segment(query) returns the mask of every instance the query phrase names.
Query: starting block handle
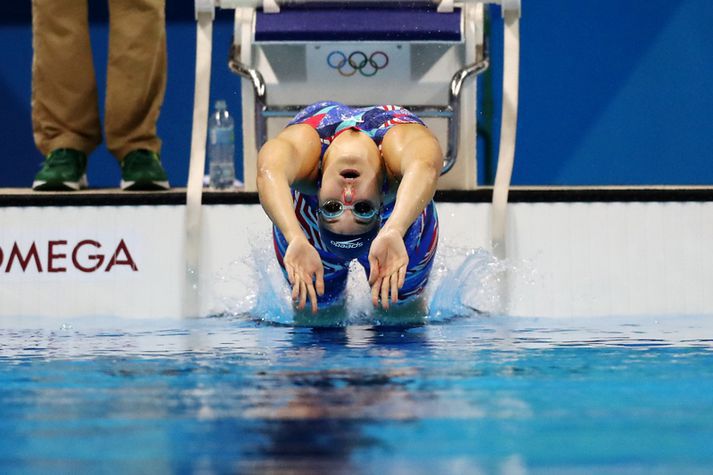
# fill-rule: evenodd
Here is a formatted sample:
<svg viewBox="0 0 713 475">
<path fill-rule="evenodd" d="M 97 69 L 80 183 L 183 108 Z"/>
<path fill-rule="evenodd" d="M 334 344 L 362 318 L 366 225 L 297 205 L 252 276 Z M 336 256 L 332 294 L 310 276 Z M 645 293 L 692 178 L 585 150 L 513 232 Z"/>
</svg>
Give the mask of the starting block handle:
<svg viewBox="0 0 713 475">
<path fill-rule="evenodd" d="M 258 149 L 267 141 L 267 127 L 265 113 L 267 109 L 267 88 L 265 80 L 259 70 L 248 66 L 240 61 L 239 50 L 234 43 L 231 47 L 228 64 L 229 69 L 234 73 L 249 80 L 251 84 L 254 94 L 254 104 L 255 108 L 254 112 L 255 120 L 255 142 Z"/>
<path fill-rule="evenodd" d="M 448 109 L 450 112 L 447 123 L 447 132 L 448 142 L 441 175 L 448 173 L 454 166 L 457 160 L 460 137 L 460 130 L 459 123 L 461 111 L 461 94 L 464 83 L 469 77 L 479 75 L 487 70 L 489 66 L 489 57 L 487 48 L 484 48 L 482 57 L 475 62 L 462 68 L 454 74 L 450 81 L 448 95 Z"/>
</svg>

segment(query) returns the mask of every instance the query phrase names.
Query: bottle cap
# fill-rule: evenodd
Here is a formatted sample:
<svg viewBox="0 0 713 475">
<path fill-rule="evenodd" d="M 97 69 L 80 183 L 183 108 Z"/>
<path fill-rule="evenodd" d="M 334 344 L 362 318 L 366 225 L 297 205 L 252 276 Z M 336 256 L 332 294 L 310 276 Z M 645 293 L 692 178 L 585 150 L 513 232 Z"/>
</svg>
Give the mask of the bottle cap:
<svg viewBox="0 0 713 475">
<path fill-rule="evenodd" d="M 218 99 L 220 100 L 216 100 L 215 104 L 215 108 L 218 109 L 226 109 L 227 105 L 226 106 L 226 101 L 222 99 Z"/>
</svg>

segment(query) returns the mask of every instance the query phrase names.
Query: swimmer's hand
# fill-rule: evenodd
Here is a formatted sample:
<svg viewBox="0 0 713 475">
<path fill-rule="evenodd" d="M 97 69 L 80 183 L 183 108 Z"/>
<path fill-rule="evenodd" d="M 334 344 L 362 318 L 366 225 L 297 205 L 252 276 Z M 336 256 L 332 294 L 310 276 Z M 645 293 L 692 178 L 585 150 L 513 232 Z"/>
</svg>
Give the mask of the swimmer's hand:
<svg viewBox="0 0 713 475">
<path fill-rule="evenodd" d="M 372 243 L 368 258 L 370 265 L 369 285 L 371 286 L 372 302 L 374 306 L 378 306 L 380 299 L 383 309 L 388 310 L 390 305 L 389 300 L 390 295 L 392 304 L 398 301 L 398 291 L 404 284 L 409 259 L 402 235 L 397 230 L 384 227 Z"/>
<path fill-rule="evenodd" d="M 299 237 L 292 240 L 288 246 L 284 258 L 284 264 L 288 276 L 288 280 L 292 286 L 292 298 L 297 304 L 298 309 L 304 310 L 308 296 L 312 308 L 312 312 L 316 313 L 318 309 L 317 300 L 317 294 L 321 296 L 324 292 L 324 271 L 322 262 L 317 250 L 309 243 L 305 237 Z"/>
</svg>

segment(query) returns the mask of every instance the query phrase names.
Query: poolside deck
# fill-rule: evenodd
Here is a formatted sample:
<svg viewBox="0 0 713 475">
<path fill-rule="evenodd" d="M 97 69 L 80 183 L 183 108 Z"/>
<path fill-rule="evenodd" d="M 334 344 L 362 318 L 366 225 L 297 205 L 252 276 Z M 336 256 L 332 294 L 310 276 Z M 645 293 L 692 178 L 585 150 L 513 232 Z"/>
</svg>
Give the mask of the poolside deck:
<svg viewBox="0 0 713 475">
<path fill-rule="evenodd" d="M 510 203 L 595 202 L 700 202 L 713 201 L 713 185 L 706 186 L 646 185 L 648 186 L 515 186 L 510 189 L 509 199 Z M 123 191 L 117 188 L 105 188 L 66 192 L 35 192 L 28 188 L 0 188 L 0 207 L 17 206 L 103 206 L 160 205 L 185 205 L 186 188 L 173 188 L 167 191 L 141 192 Z M 436 192 L 436 202 L 454 202 L 489 203 L 492 198 L 492 187 L 483 186 L 473 190 L 440 190 Z M 206 189 L 203 192 L 203 203 L 207 205 L 216 204 L 258 204 L 258 197 L 256 192 L 245 192 L 239 189 L 228 191 L 218 191 Z"/>
</svg>

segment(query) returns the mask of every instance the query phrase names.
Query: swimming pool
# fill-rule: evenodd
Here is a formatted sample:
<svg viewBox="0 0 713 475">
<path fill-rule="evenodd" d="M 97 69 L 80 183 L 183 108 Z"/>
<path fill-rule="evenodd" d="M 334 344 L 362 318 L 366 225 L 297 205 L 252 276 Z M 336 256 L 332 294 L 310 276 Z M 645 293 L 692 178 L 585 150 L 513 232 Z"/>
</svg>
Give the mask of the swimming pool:
<svg viewBox="0 0 713 475">
<path fill-rule="evenodd" d="M 429 314 L 395 318 L 372 314 L 363 277 L 350 280 L 348 313 L 319 319 L 291 318 L 289 296 L 270 248 L 268 223 L 253 194 L 206 195 L 200 292 L 201 314 L 219 317 L 180 319 L 185 273 L 182 242 L 185 196 L 178 191 L 157 195 L 96 193 L 54 196 L 15 194 L 0 199 L 0 248 L 5 249 L 0 290 L 0 473 L 91 472 L 168 473 L 591 473 L 707 473 L 713 464 L 713 324 L 710 301 L 713 194 L 710 188 L 630 190 L 514 190 L 509 261 L 499 263 L 487 250 L 488 190 L 444 195 L 439 210 L 443 231 L 431 284 Z M 498 316 L 503 270 L 509 276 L 509 317 Z M 94 273 L 82 271 L 100 259 L 105 257 Z M 50 261 L 67 272 L 50 273 Z"/>
<path fill-rule="evenodd" d="M 550 473 L 709 473 L 713 460 L 713 326 L 709 317 L 657 318 L 544 319 L 474 316 L 437 324 L 381 327 L 362 324 L 328 329 L 269 324 L 236 316 L 180 321 L 77 320 L 52 328 L 36 324 L 0 329 L 0 470 L 4 473 L 87 472 L 170 473 Z"/>
</svg>

